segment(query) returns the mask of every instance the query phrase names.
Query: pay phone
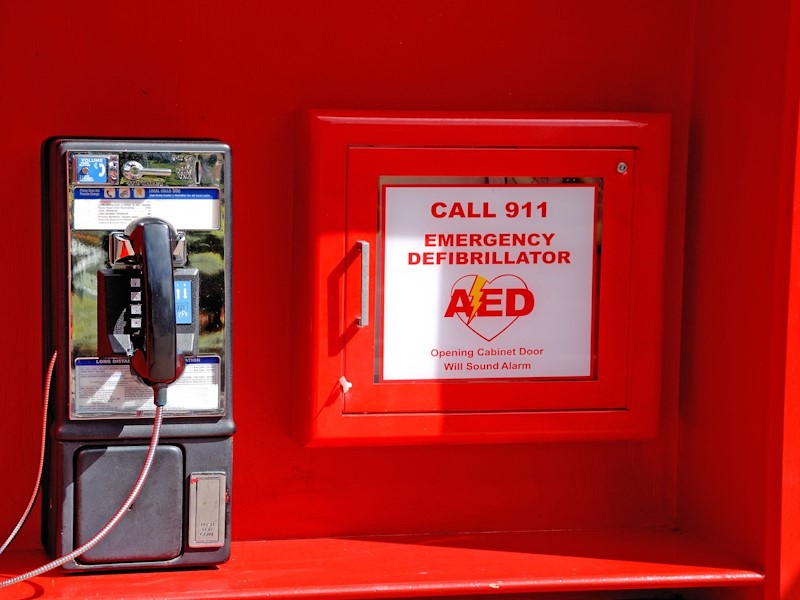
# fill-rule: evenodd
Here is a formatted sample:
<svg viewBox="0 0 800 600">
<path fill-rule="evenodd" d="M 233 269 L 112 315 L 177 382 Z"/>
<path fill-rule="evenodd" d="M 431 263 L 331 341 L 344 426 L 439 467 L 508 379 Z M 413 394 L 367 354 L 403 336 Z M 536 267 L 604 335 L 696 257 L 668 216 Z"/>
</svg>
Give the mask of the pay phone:
<svg viewBox="0 0 800 600">
<path fill-rule="evenodd" d="M 58 351 L 58 364 L 54 377 L 46 469 L 44 478 L 43 541 L 50 554 L 61 557 L 88 543 L 127 499 L 147 455 L 157 403 L 164 418 L 150 473 L 123 519 L 98 543 L 63 566 L 68 569 L 116 569 L 206 565 L 224 562 L 229 556 L 232 440 L 234 429 L 231 392 L 231 172 L 229 147 L 219 142 L 59 139 L 49 141 L 45 153 L 44 308 L 45 352 Z"/>
</svg>

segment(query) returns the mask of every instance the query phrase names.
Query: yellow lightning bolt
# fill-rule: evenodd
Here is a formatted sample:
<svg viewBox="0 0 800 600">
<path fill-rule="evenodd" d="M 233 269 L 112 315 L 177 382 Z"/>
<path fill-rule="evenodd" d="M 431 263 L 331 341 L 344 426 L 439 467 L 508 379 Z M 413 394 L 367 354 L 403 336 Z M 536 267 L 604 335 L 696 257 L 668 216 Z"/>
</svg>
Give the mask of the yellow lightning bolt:
<svg viewBox="0 0 800 600">
<path fill-rule="evenodd" d="M 469 294 L 471 298 L 472 311 L 468 319 L 467 324 L 469 324 L 476 314 L 482 303 L 482 298 L 483 294 L 482 289 L 487 281 L 486 279 L 476 274 L 475 279 Z"/>
</svg>

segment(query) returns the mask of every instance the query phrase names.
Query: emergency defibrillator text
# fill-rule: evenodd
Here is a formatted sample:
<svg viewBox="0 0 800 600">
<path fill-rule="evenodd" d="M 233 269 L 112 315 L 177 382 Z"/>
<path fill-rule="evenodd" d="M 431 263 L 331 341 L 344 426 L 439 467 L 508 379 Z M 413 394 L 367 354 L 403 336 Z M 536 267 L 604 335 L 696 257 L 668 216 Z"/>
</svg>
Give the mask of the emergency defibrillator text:
<svg viewBox="0 0 800 600">
<path fill-rule="evenodd" d="M 486 265 L 571 264 L 571 254 L 569 250 L 543 249 L 554 247 L 556 239 L 556 232 L 503 232 L 501 233 L 423 233 L 423 243 L 425 247 L 443 248 L 456 247 L 478 248 L 517 247 L 532 247 L 536 250 L 500 251 L 452 250 L 433 252 L 408 252 L 408 265 Z"/>
<path fill-rule="evenodd" d="M 408 265 L 492 265 L 545 264 L 571 264 L 570 251 L 554 251 L 483 252 L 451 251 L 429 252 L 408 252 Z"/>
</svg>

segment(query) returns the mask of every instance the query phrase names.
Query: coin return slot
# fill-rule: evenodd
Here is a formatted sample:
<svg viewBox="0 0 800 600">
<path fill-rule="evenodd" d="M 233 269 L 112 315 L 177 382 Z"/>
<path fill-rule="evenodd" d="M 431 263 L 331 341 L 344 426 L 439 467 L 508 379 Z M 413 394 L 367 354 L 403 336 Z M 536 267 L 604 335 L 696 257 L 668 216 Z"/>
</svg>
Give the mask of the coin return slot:
<svg viewBox="0 0 800 600">
<path fill-rule="evenodd" d="M 190 475 L 189 502 L 189 546 L 194 548 L 201 547 L 222 547 L 225 539 L 226 491 L 226 477 L 224 473 L 208 472 L 195 472 Z"/>
</svg>

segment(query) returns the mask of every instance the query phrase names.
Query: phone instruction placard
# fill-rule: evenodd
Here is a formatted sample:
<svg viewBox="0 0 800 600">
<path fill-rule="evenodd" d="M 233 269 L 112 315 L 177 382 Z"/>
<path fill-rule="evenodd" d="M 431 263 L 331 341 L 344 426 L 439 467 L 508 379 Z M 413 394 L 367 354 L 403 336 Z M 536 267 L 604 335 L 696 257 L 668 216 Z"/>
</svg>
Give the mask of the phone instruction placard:
<svg viewBox="0 0 800 600">
<path fill-rule="evenodd" d="M 92 418 L 102 414 L 101 418 L 138 416 L 143 413 L 154 413 L 153 390 L 136 379 L 131 373 L 127 356 L 102 358 L 76 358 L 74 372 L 75 380 L 72 418 Z M 221 410 L 220 377 L 220 357 L 211 355 L 185 357 L 186 366 L 184 372 L 178 380 L 167 387 L 166 413 L 195 413 L 204 414 Z"/>
<path fill-rule="evenodd" d="M 184 187 L 102 186 L 76 186 L 73 191 L 73 229 L 78 230 L 102 230 L 123 229 L 133 220 L 148 216 L 157 216 L 168 221 L 178 229 L 209 230 L 220 229 L 221 200 L 220 190 L 216 188 Z"/>
<path fill-rule="evenodd" d="M 430 185 L 386 185 L 383 194 L 383 283 L 379 366 L 379 381 L 392 381 L 592 378 L 594 374 L 595 267 L 598 253 L 596 223 L 598 186 L 588 185 Z"/>
</svg>

